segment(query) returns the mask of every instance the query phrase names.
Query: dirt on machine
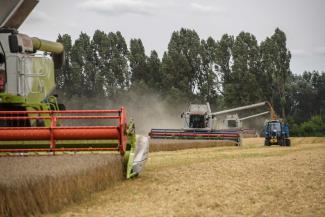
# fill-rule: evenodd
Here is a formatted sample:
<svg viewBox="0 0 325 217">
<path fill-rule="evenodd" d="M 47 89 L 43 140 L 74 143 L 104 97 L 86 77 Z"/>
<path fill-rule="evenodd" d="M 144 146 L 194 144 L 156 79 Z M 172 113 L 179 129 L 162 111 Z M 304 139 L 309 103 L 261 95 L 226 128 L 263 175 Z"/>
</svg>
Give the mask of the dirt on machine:
<svg viewBox="0 0 325 217">
<path fill-rule="evenodd" d="M 15 154 L 24 155 L 31 153 L 44 153 L 53 155 L 57 153 L 96 152 L 114 151 L 120 153 L 124 159 L 125 177 L 130 178 L 136 176 L 140 173 L 148 155 L 148 141 L 145 137 L 136 136 L 134 124 L 127 121 L 125 107 L 108 110 L 65 110 L 65 106 L 59 103 L 57 97 L 53 95 L 55 88 L 55 69 L 59 69 L 64 61 L 64 48 L 61 43 L 49 41 L 35 37 L 31 37 L 17 31 L 19 27 L 37 4 L 39 0 L 15 0 L 9 1 L 1 0 L 0 17 L 0 156 Z M 43 50 L 43 55 L 35 53 Z"/>
</svg>

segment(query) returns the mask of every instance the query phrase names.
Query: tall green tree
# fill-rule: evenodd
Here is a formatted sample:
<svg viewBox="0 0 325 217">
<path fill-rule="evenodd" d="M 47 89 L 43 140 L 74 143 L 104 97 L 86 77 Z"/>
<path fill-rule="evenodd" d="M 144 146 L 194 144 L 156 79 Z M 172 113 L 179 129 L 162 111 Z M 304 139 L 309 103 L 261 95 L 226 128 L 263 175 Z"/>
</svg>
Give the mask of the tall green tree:
<svg viewBox="0 0 325 217">
<path fill-rule="evenodd" d="M 302 75 L 297 75 L 291 76 L 287 86 L 287 94 L 288 96 L 286 100 L 286 110 L 289 116 L 295 120 L 295 122 L 300 123 L 304 121 L 309 120 L 312 116 L 321 115 L 325 115 L 325 73 L 320 73 L 316 71 L 310 72 L 305 71 Z"/>
<path fill-rule="evenodd" d="M 71 93 L 73 90 L 74 85 L 72 65 L 71 58 L 72 43 L 71 36 L 67 34 L 63 34 L 65 35 L 59 35 L 57 41 L 63 44 L 65 50 L 64 57 L 64 63 L 62 67 L 60 69 L 56 70 L 55 76 L 56 82 L 56 87 L 58 91 L 65 93 Z"/>
<path fill-rule="evenodd" d="M 89 36 L 85 33 L 81 33 L 78 38 L 75 42 L 72 48 L 71 53 L 71 61 L 73 73 L 73 90 L 72 95 L 85 96 L 93 96 L 92 85 L 89 80 L 89 76 L 90 78 L 94 72 L 95 73 L 93 66 L 93 54 Z"/>
<path fill-rule="evenodd" d="M 258 83 L 259 71 L 259 49 L 257 41 L 254 35 L 245 32 L 241 32 L 236 38 L 233 47 L 232 51 L 233 57 L 233 62 L 231 75 L 225 96 L 225 102 L 228 107 L 243 105 L 254 103 L 262 99 L 262 90 Z"/>
<path fill-rule="evenodd" d="M 107 74 L 108 69 L 108 65 L 110 57 L 110 53 L 108 51 L 108 37 L 106 33 L 102 31 L 98 30 L 96 30 L 91 41 L 91 44 L 93 56 L 93 64 L 94 72 L 90 78 L 91 79 L 90 81 L 92 85 L 93 92 L 98 96 L 103 96 L 105 95 L 104 86 L 104 75 Z"/>
<path fill-rule="evenodd" d="M 131 77 L 128 66 L 128 50 L 127 45 L 124 38 L 120 32 L 115 33 L 111 32 L 107 36 L 108 40 L 107 51 L 107 63 L 104 71 L 102 75 L 104 82 L 104 89 L 107 96 L 111 96 L 115 94 L 120 90 L 127 90 L 130 85 L 130 77 Z"/>
<path fill-rule="evenodd" d="M 260 68 L 262 75 L 262 83 L 264 87 L 264 98 L 271 102 L 272 105 L 275 105 L 276 89 L 275 90 L 276 85 L 274 80 L 276 71 L 276 67 L 274 59 L 274 55 L 277 51 L 273 41 L 271 38 L 267 37 L 264 41 L 261 42 L 260 49 Z"/>
<path fill-rule="evenodd" d="M 284 32 L 277 28 L 272 36 L 261 43 L 261 68 L 264 74 L 269 81 L 271 87 L 269 87 L 267 91 L 271 96 L 271 101 L 276 105 L 274 94 L 278 97 L 281 110 L 282 118 L 286 119 L 286 114 L 285 110 L 286 104 L 286 85 L 291 74 L 290 67 L 290 63 L 291 55 L 290 51 L 286 48 L 286 36 Z"/>
<path fill-rule="evenodd" d="M 198 80 L 198 87 L 200 98 L 205 101 L 210 102 L 210 104 L 216 104 L 216 103 L 218 96 L 218 90 L 220 90 L 220 86 L 218 80 L 218 68 L 219 68 L 216 64 L 216 46 L 217 46 L 215 41 L 213 38 L 209 37 L 206 41 L 204 40 L 201 41 L 201 57 L 202 61 L 201 66 L 199 73 Z"/>
<path fill-rule="evenodd" d="M 131 82 L 134 83 L 141 82 L 141 81 L 145 83 L 149 82 L 148 71 L 146 61 L 147 58 L 145 54 L 145 50 L 143 45 L 141 39 L 131 39 L 130 44 L 130 52 L 129 57 L 131 74 Z"/>
<path fill-rule="evenodd" d="M 198 35 L 194 30 L 184 29 L 183 28 L 179 31 L 173 32 L 172 36 L 168 45 L 168 51 L 164 55 L 162 61 L 162 67 L 163 73 L 165 77 L 165 84 L 164 86 L 167 90 L 176 89 L 188 96 L 192 96 L 196 88 L 201 62 L 200 51 L 200 39 Z"/>
<path fill-rule="evenodd" d="M 149 79 L 148 86 L 150 87 L 158 93 L 162 93 L 163 86 L 163 82 L 164 78 L 161 71 L 161 62 L 157 53 L 155 50 L 153 50 L 147 60 L 147 71 Z"/>
<path fill-rule="evenodd" d="M 233 63 L 232 56 L 232 52 L 234 44 L 234 37 L 227 34 L 224 34 L 220 40 L 216 42 L 216 61 L 219 67 L 218 68 L 221 74 L 221 80 L 223 84 L 223 88 L 222 93 L 227 92 L 227 85 L 231 83 L 231 67 Z"/>
</svg>

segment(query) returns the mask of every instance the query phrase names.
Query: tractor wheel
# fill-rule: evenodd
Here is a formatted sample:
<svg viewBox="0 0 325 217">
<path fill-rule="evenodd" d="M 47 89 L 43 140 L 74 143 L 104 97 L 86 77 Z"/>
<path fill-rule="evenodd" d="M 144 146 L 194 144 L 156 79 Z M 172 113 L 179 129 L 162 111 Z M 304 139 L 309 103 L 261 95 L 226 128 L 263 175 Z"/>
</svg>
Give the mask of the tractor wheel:
<svg viewBox="0 0 325 217">
<path fill-rule="evenodd" d="M 291 142 L 290 139 L 285 139 L 286 144 L 285 142 L 286 146 L 291 146 Z"/>
<path fill-rule="evenodd" d="M 286 146 L 286 142 L 284 138 L 280 138 L 282 139 L 279 139 L 279 142 L 280 146 Z"/>
<path fill-rule="evenodd" d="M 266 139 L 265 138 L 264 145 L 266 146 L 270 146 L 270 141 Z"/>
</svg>

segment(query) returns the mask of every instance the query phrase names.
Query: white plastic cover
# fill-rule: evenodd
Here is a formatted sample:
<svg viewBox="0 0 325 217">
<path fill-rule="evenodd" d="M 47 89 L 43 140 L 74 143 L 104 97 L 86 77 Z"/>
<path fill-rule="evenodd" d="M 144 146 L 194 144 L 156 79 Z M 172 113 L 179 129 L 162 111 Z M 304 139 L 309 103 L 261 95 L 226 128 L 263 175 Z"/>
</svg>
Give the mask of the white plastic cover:
<svg viewBox="0 0 325 217">
<path fill-rule="evenodd" d="M 148 137 L 144 136 L 136 135 L 136 148 L 133 165 L 133 172 L 137 174 L 138 174 L 142 171 L 145 164 L 148 158 L 149 152 L 149 141 Z"/>
</svg>

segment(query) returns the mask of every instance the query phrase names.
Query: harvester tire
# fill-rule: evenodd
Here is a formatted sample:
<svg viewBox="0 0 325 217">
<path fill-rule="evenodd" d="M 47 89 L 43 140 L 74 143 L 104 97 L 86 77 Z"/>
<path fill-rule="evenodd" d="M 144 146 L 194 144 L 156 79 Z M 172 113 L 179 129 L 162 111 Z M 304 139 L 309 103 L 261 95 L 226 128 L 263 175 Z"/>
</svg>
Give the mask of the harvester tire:
<svg viewBox="0 0 325 217">
<path fill-rule="evenodd" d="M 285 139 L 285 142 L 286 146 L 291 146 L 291 140 L 289 139 Z"/>
<path fill-rule="evenodd" d="M 287 146 L 286 141 L 286 139 L 285 138 L 281 138 L 279 141 L 279 144 L 282 146 Z"/>
<path fill-rule="evenodd" d="M 269 140 L 265 139 L 264 144 L 266 146 L 270 146 L 270 144 Z"/>
</svg>

